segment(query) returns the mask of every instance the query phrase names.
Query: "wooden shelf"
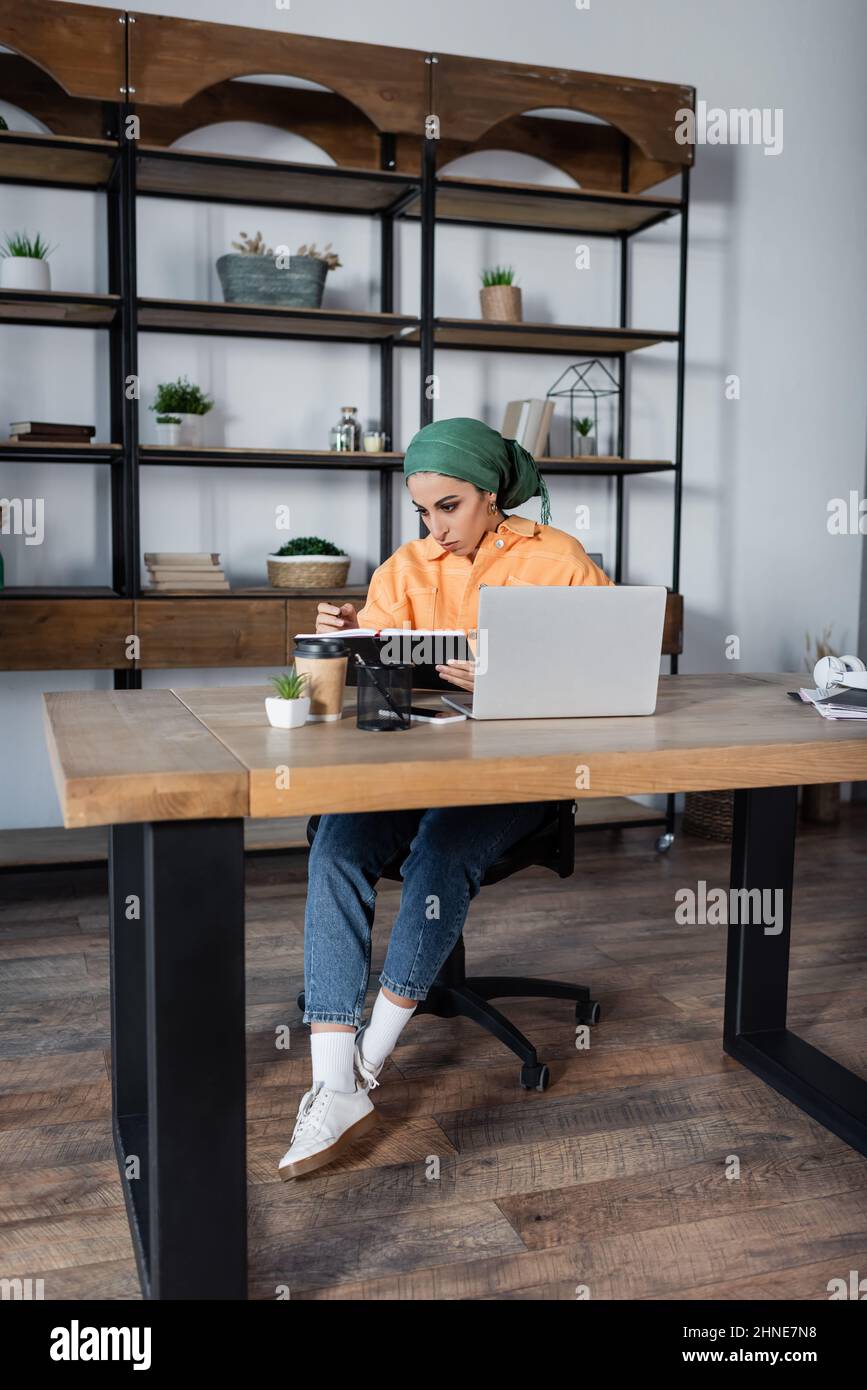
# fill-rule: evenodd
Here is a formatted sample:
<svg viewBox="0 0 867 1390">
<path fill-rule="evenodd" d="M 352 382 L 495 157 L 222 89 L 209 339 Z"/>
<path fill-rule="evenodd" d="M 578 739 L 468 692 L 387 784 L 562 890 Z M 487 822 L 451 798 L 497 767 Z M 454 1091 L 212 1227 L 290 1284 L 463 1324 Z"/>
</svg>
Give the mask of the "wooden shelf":
<svg viewBox="0 0 867 1390">
<path fill-rule="evenodd" d="M 182 590 L 160 591 L 145 586 L 141 592 L 141 599 L 156 600 L 169 599 L 173 601 L 186 598 L 245 599 L 269 599 L 282 600 L 302 598 L 317 602 L 322 598 L 341 597 L 347 598 L 365 597 L 369 586 L 362 584 L 327 588 L 317 588 L 313 590 L 306 588 L 279 589 L 269 585 L 242 587 L 234 587 L 229 590 L 210 591 L 206 588 L 187 591 Z"/>
<path fill-rule="evenodd" d="M 645 331 L 623 328 L 600 328 L 554 323 L 512 323 L 478 319 L 437 318 L 434 325 L 434 340 L 437 347 L 494 351 L 562 353 L 590 352 L 602 355 L 616 354 L 679 341 L 677 331 Z M 397 340 L 398 345 L 418 346 L 421 330 L 416 326 L 406 330 Z"/>
<path fill-rule="evenodd" d="M 10 323 L 93 328 L 108 327 L 114 321 L 121 301 L 119 295 L 74 294 L 51 291 L 26 291 L 3 289 L 0 293 L 0 323 Z"/>
<path fill-rule="evenodd" d="M 264 206 L 299 207 L 369 216 L 400 207 L 406 200 L 415 197 L 419 180 L 411 175 L 342 166 L 303 164 L 206 152 L 167 149 L 151 146 L 138 147 L 137 192 L 144 194 L 182 199 Z"/>
<path fill-rule="evenodd" d="M 403 454 L 385 451 L 375 454 L 364 451 L 350 452 L 280 449 L 251 449 L 203 446 L 199 447 L 153 445 L 142 445 L 139 452 L 141 464 L 165 464 L 183 466 L 198 466 L 298 468 L 347 469 L 358 471 L 383 470 L 393 471 L 402 467 Z"/>
<path fill-rule="evenodd" d="M 598 456 L 568 457 L 537 457 L 536 461 L 540 471 L 555 474 L 560 473 L 566 475 L 629 475 L 673 471 L 675 466 L 671 461 L 659 460 L 641 460 L 625 459 L 614 456 Z"/>
<path fill-rule="evenodd" d="M 4 599 L 34 599 L 59 600 L 120 599 L 119 595 L 109 586 L 7 586 L 0 590 L 0 603 Z"/>
<path fill-rule="evenodd" d="M 192 334 L 328 338 L 346 341 L 380 341 L 399 336 L 399 332 L 419 322 L 414 316 L 397 314 L 322 308 L 317 309 L 198 301 L 139 299 L 138 304 L 139 329 Z"/>
<path fill-rule="evenodd" d="M 68 441 L 53 443 L 42 441 L 35 442 L 0 440 L 0 459 L 11 461 L 88 463 L 110 461 L 121 456 L 123 447 L 119 444 L 94 442 L 81 444 Z"/>
<path fill-rule="evenodd" d="M 118 150 L 117 143 L 106 140 L 13 131 L 0 131 L 0 182 L 8 182 L 94 190 L 104 189 L 111 175 Z"/>
<path fill-rule="evenodd" d="M 466 223 L 609 236 L 636 233 L 681 212 L 682 202 L 676 197 L 648 196 L 586 189 L 547 187 L 530 183 L 488 180 L 446 175 L 436 180 L 436 217 L 438 222 Z M 418 218 L 420 214 L 420 196 L 416 195 L 403 211 L 404 216 Z"/>
</svg>

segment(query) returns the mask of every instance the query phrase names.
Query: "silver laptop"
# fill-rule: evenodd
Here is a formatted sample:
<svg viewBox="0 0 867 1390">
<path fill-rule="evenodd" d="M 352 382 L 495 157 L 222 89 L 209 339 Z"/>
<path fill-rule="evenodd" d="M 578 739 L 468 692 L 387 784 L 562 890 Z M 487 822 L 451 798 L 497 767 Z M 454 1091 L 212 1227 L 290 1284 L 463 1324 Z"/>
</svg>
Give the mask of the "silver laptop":
<svg viewBox="0 0 867 1390">
<path fill-rule="evenodd" d="M 529 585 L 481 587 L 476 651 L 478 663 L 473 694 L 442 695 L 443 702 L 477 719 L 553 718 L 648 715 L 655 712 L 667 592 L 664 586 L 537 586 Z"/>
</svg>

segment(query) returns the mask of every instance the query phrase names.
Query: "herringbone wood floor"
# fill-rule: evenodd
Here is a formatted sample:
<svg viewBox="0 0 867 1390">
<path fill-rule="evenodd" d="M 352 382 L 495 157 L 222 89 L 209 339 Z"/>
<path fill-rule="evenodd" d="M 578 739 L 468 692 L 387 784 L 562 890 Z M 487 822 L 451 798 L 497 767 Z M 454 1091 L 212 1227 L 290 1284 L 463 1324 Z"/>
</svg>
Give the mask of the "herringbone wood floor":
<svg viewBox="0 0 867 1390">
<path fill-rule="evenodd" d="M 309 1034 L 293 1001 L 303 982 L 304 854 L 248 860 L 247 942 L 250 1297 L 270 1299 L 286 1284 L 293 1299 L 573 1299 L 584 1284 L 594 1299 L 824 1299 L 828 1280 L 867 1268 L 867 1162 L 721 1052 L 724 928 L 675 926 L 674 891 L 697 883 L 728 887 L 728 850 L 680 835 L 668 857 L 655 854 L 650 829 L 579 835 L 576 876 L 567 882 L 535 869 L 485 891 L 472 905 L 465 937 L 469 970 L 566 978 L 590 984 L 604 1008 L 589 1051 L 576 1052 L 571 1007 L 554 1001 L 507 1001 L 503 1008 L 533 1040 L 553 1079 L 545 1094 L 520 1090 L 516 1059 L 464 1020 L 412 1019 L 374 1092 L 380 1126 L 337 1163 L 292 1184 L 279 1181 L 275 1165 L 288 1144 L 300 1096 L 309 1083 Z M 46 1299 L 136 1299 L 139 1293 L 111 1139 L 107 913 L 104 870 L 79 869 L 0 877 L 0 1275 L 43 1277 Z M 867 878 L 867 807 L 853 807 L 838 829 L 803 828 L 798 837 L 789 1024 L 852 1069 L 867 1074 L 865 882 Z M 370 1005 L 400 885 L 381 884 Z M 275 1051 L 275 1029 L 291 1025 L 292 1051 Z M 740 1179 L 725 1177 L 731 1155 L 740 1160 Z"/>
</svg>

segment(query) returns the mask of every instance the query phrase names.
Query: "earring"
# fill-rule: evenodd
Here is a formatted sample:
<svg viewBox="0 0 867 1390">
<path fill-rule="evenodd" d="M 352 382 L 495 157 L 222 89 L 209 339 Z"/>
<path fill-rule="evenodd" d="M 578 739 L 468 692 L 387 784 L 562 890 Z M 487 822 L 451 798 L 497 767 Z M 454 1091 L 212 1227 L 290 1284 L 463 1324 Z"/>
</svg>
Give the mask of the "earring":
<svg viewBox="0 0 867 1390">
<path fill-rule="evenodd" d="M 494 513 L 498 510 L 496 500 L 493 500 L 490 505 L 490 513 Z"/>
</svg>

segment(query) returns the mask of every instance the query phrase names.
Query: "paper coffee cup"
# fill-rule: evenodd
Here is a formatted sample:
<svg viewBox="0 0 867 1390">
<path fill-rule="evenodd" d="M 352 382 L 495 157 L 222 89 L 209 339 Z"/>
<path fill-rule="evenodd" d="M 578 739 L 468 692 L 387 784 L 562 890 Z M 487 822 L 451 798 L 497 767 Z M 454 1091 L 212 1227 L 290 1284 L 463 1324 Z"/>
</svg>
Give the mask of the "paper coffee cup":
<svg viewBox="0 0 867 1390">
<path fill-rule="evenodd" d="M 296 641 L 293 660 L 297 674 L 306 674 L 308 678 L 304 688 L 311 700 L 308 722 L 337 722 L 342 716 L 344 694 L 348 661 L 348 651 L 342 639 L 334 637 L 300 638 Z"/>
</svg>

